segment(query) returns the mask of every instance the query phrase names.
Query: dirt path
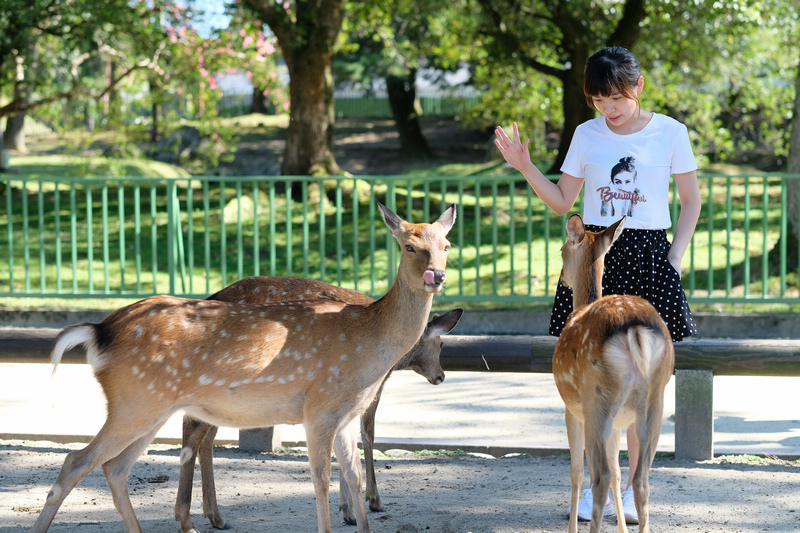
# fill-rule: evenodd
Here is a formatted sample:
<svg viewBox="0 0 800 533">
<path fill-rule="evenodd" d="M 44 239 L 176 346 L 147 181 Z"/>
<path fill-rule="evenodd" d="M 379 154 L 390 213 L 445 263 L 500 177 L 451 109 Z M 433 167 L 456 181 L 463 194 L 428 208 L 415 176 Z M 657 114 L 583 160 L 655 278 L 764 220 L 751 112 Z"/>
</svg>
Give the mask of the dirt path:
<svg viewBox="0 0 800 533">
<path fill-rule="evenodd" d="M 470 455 L 416 455 L 401 452 L 378 459 L 378 481 L 386 511 L 369 515 L 372 531 L 388 533 L 538 533 L 567 531 L 568 458 L 519 456 L 494 459 Z M 737 463 L 722 459 L 699 463 L 657 457 L 651 477 L 651 518 L 654 532 L 800 532 L 800 465 L 777 460 Z M 302 451 L 256 455 L 240 453 L 236 447 L 216 449 L 217 485 L 221 510 L 235 532 L 307 532 L 316 530 L 314 497 L 306 458 Z M 82 445 L 61 445 L 44 442 L 0 441 L 0 533 L 20 533 L 30 529 L 47 493 L 56 478 L 66 452 Z M 130 495 L 145 533 L 174 533 L 179 530 L 172 516 L 178 476 L 178 447 L 155 445 L 137 462 L 130 479 Z M 125 531 L 101 472 L 97 469 L 72 492 L 56 517 L 51 533 L 108 533 Z M 335 466 L 330 498 L 335 532 L 355 532 L 355 527 L 343 525 L 338 512 L 338 474 Z M 193 516 L 199 532 L 214 531 L 202 515 L 197 478 Z M 605 531 L 615 531 L 613 520 L 606 522 Z"/>
</svg>

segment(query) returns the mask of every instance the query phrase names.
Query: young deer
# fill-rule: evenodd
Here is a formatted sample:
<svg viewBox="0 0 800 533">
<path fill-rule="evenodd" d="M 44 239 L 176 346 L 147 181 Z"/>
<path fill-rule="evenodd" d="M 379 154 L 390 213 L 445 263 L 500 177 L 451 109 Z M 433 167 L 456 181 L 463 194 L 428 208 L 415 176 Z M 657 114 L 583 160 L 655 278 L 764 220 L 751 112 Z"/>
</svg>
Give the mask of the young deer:
<svg viewBox="0 0 800 533">
<path fill-rule="evenodd" d="M 213 527 L 223 529 L 226 525 L 217 505 L 213 469 L 213 443 L 218 427 L 186 415 L 183 422 L 183 446 L 179 485 L 175 508 L 176 520 L 180 523 L 181 533 L 191 533 L 195 531 L 191 517 L 191 501 L 195 462 L 199 455 L 201 473 L 204 515 L 208 517 Z M 243 279 L 212 295 L 207 299 L 252 304 L 265 304 L 304 300 L 322 300 L 327 299 L 355 305 L 367 305 L 373 303 L 372 299 L 358 292 L 314 280 L 290 277 L 273 277 L 256 276 Z M 463 313 L 463 309 L 456 309 L 440 315 L 435 315 L 414 347 L 394 366 L 393 370 L 412 369 L 427 379 L 431 384 L 438 385 L 444 381 L 444 374 L 439 361 L 442 343 L 439 337 L 450 332 L 455 326 Z M 382 383 L 373 401 L 361 417 L 361 430 L 366 468 L 366 498 L 372 511 L 383 510 L 375 478 L 373 451 L 375 415 L 383 387 Z M 355 524 L 357 520 L 346 500 L 347 490 L 342 476 L 340 476 L 340 505 L 346 523 Z"/>
<path fill-rule="evenodd" d="M 178 409 L 209 424 L 244 428 L 303 423 L 306 430 L 311 474 L 316 498 L 318 533 L 331 533 L 331 521 L 328 500 L 332 449 L 336 453 L 357 518 L 359 533 L 370 531 L 361 491 L 361 463 L 353 433 L 344 429 L 369 406 L 388 371 L 409 351 L 425 329 L 433 297 L 443 286 L 449 241 L 445 237 L 455 222 L 456 206 L 451 206 L 433 223 L 411 224 L 379 203 L 380 214 L 403 250 L 395 283 L 384 297 L 368 305 L 351 305 L 325 300 L 286 304 L 264 305 L 155 296 L 115 311 L 100 324 L 80 324 L 66 328 L 57 336 L 51 359 L 56 366 L 67 349 L 81 344 L 87 348 L 87 358 L 107 398 L 108 419 L 88 447 L 68 454 L 59 475 L 31 532 L 46 532 L 66 495 L 92 470 L 101 464 L 116 506 L 129 533 L 141 532 L 127 490 L 127 481 L 133 464 L 166 420 Z"/>
<path fill-rule="evenodd" d="M 604 257 L 623 229 L 624 218 L 601 232 L 586 231 L 581 217 L 573 214 L 567 222 L 568 240 L 562 248 L 563 268 L 560 281 L 573 289 L 574 309 L 556 345 L 553 360 L 553 373 L 558 390 L 566 406 L 566 423 L 571 456 L 571 504 L 569 522 L 569 533 L 576 533 L 579 493 L 583 479 L 583 449 L 593 470 L 593 506 L 590 532 L 600 532 L 604 508 L 610 484 L 613 492 L 619 533 L 626 532 L 620 489 L 620 471 L 618 461 L 620 430 L 635 421 L 641 449 L 633 481 L 634 497 L 639 520 L 639 532 L 649 532 L 648 500 L 649 496 L 649 470 L 654 457 L 661 429 L 664 390 L 673 372 L 674 348 L 666 325 L 652 305 L 640 297 L 612 295 L 601 297 Z"/>
</svg>

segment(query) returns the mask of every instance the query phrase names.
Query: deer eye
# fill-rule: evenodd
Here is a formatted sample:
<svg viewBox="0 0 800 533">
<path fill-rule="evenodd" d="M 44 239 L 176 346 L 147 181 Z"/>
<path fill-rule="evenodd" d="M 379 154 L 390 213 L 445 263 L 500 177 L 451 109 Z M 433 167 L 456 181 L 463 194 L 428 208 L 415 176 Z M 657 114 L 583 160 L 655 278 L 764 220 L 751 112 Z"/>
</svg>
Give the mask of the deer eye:
<svg viewBox="0 0 800 533">
<path fill-rule="evenodd" d="M 445 252 L 449 251 L 450 247 L 450 245 L 449 244 L 444 246 L 444 250 Z"/>
<path fill-rule="evenodd" d="M 415 253 L 415 251 L 412 245 L 406 245 L 405 247 L 406 251 L 411 253 Z"/>
</svg>

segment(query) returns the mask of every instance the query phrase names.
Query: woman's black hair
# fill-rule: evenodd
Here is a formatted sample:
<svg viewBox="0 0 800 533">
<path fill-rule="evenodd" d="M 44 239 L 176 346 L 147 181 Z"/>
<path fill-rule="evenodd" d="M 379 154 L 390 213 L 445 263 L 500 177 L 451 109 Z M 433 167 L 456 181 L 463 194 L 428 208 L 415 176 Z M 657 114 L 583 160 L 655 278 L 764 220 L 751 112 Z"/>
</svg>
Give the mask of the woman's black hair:
<svg viewBox="0 0 800 533">
<path fill-rule="evenodd" d="M 634 54 L 623 47 L 612 46 L 602 48 L 590 56 L 586 63 L 584 71 L 584 81 L 583 88 L 589 107 L 595 108 L 592 98 L 598 96 L 607 97 L 614 93 L 618 92 L 627 98 L 638 101 L 635 89 L 641 76 L 641 68 L 638 60 Z"/>
</svg>

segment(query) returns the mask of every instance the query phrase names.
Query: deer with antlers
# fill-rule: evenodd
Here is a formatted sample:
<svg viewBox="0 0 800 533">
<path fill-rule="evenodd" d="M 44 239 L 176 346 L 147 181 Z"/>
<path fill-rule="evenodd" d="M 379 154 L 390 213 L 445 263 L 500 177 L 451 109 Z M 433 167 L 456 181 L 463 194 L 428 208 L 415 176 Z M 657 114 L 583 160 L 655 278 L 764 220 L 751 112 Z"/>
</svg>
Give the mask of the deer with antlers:
<svg viewBox="0 0 800 533">
<path fill-rule="evenodd" d="M 226 524 L 217 504 L 213 468 L 213 444 L 217 431 L 217 427 L 187 415 L 183 419 L 183 445 L 179 485 L 175 508 L 175 515 L 182 533 L 196 533 L 191 517 L 191 501 L 195 462 L 199 458 L 202 484 L 203 512 L 214 528 L 224 529 Z M 253 276 L 241 280 L 212 295 L 207 299 L 252 304 L 263 304 L 307 300 L 331 300 L 354 305 L 367 305 L 374 303 L 372 299 L 358 292 L 311 279 L 275 276 Z M 397 362 L 392 370 L 412 369 L 424 377 L 434 386 L 442 383 L 445 377 L 439 361 L 442 344 L 440 336 L 448 333 L 455 327 L 463 313 L 463 309 L 454 309 L 441 315 L 435 314 L 415 346 Z M 376 413 L 382 391 L 391 371 L 380 386 L 374 399 L 360 418 L 362 443 L 364 450 L 366 485 L 366 498 L 370 511 L 382 511 L 383 507 L 375 478 L 373 449 Z M 347 500 L 348 493 L 344 481 L 344 477 L 340 475 L 340 506 L 345 523 L 356 524 L 357 520 L 352 511 L 353 507 Z"/>
<path fill-rule="evenodd" d="M 630 295 L 611 295 L 602 297 L 603 258 L 624 228 L 624 218 L 600 232 L 587 231 L 580 216 L 575 214 L 566 221 L 568 238 L 561 251 L 563 260 L 561 282 L 573 290 L 574 309 L 556 345 L 553 358 L 553 373 L 558 390 L 566 406 L 566 422 L 571 458 L 571 502 L 568 532 L 577 533 L 579 494 L 583 479 L 583 458 L 585 449 L 592 472 L 593 505 L 590 532 L 600 532 L 604 508 L 610 484 L 613 494 L 619 533 L 627 532 L 620 490 L 619 446 L 620 430 L 635 422 L 641 448 L 636 471 L 632 481 L 640 532 L 649 533 L 649 470 L 654 458 L 661 429 L 664 390 L 673 372 L 674 348 L 666 325 L 654 307 L 644 299 Z"/>
<path fill-rule="evenodd" d="M 446 237 L 456 218 L 455 206 L 450 207 L 433 223 L 409 223 L 379 203 L 381 216 L 402 249 L 396 280 L 385 296 L 368 305 L 352 305 L 326 300 L 265 305 L 159 296 L 148 298 L 115 311 L 99 324 L 80 324 L 66 328 L 57 336 L 51 357 L 56 366 L 66 350 L 82 344 L 86 349 L 88 361 L 107 398 L 107 420 L 97 435 L 86 448 L 69 453 L 31 532 L 47 532 L 63 500 L 87 474 L 101 464 L 115 504 L 129 533 L 142 532 L 126 489 L 131 467 L 164 423 L 177 409 L 210 424 L 244 428 L 303 423 L 306 430 L 310 469 L 315 494 L 318 533 L 331 533 L 331 521 L 328 499 L 332 450 L 336 453 L 354 509 L 359 533 L 370 531 L 361 491 L 361 464 L 353 432 L 345 429 L 368 407 L 387 374 L 420 337 L 426 326 L 433 297 L 445 283 L 445 267 L 450 244 Z"/>
</svg>

